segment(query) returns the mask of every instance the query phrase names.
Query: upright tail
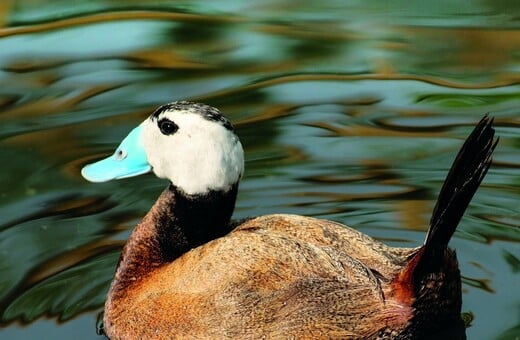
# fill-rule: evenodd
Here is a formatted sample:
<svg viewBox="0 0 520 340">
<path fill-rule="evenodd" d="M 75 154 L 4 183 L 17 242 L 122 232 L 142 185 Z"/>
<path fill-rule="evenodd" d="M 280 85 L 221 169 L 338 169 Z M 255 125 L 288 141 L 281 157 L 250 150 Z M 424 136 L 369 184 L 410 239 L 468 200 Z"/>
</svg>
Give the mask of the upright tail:
<svg viewBox="0 0 520 340">
<path fill-rule="evenodd" d="M 423 246 L 416 251 L 403 269 L 392 282 L 393 296 L 402 303 L 407 303 L 414 307 L 414 315 L 404 333 L 412 335 L 416 338 L 440 338 L 440 336 L 430 336 L 443 329 L 456 331 L 458 338 L 464 338 L 464 326 L 460 317 L 461 301 L 461 282 L 455 252 L 448 250 L 448 243 L 471 200 L 487 172 L 492 162 L 492 154 L 498 142 L 494 137 L 493 120 L 486 115 L 481 120 L 466 140 L 454 161 L 441 190 L 430 221 L 430 226 Z"/>
<path fill-rule="evenodd" d="M 428 257 L 437 251 L 446 249 L 449 241 L 453 234 L 465 211 L 491 165 L 493 152 L 498 142 L 494 137 L 493 119 L 486 114 L 480 121 L 466 140 L 455 159 L 440 191 L 430 222 L 430 226 L 425 240 L 423 256 Z"/>
</svg>

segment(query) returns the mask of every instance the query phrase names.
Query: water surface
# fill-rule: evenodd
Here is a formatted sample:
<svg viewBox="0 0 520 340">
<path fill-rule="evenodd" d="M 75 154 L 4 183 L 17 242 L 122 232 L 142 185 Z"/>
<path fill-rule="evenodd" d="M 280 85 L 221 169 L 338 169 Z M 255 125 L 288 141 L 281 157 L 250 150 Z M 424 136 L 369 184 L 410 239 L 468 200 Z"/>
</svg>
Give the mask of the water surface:
<svg viewBox="0 0 520 340">
<path fill-rule="evenodd" d="M 394 245 L 413 246 L 422 243 L 438 190 L 462 141 L 486 111 L 495 117 L 500 143 L 495 152 L 495 162 L 476 195 L 451 243 L 458 253 L 463 280 L 463 311 L 473 318 L 467 332 L 469 339 L 511 339 L 520 334 L 520 141 L 520 38 L 517 2 L 503 0 L 461 5 L 454 1 L 411 4 L 407 2 L 281 1 L 258 1 L 248 5 L 233 1 L 142 4 L 136 1 L 61 1 L 20 1 L 0 5 L 0 158 L 2 167 L 0 174 L 0 338 L 95 339 L 95 325 L 121 248 L 133 227 L 148 210 L 166 183 L 150 175 L 102 184 L 89 184 L 79 176 L 82 165 L 111 153 L 123 137 L 157 106 L 173 100 L 188 99 L 217 106 L 234 122 L 246 152 L 246 174 L 240 188 L 235 217 L 284 212 L 337 220 Z"/>
</svg>

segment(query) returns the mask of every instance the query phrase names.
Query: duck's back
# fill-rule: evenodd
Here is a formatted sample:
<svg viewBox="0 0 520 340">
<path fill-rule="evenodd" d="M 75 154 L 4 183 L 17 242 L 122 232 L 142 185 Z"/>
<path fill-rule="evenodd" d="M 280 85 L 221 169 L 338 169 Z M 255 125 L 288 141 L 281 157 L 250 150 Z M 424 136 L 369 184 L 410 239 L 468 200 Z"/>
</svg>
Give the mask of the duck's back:
<svg viewBox="0 0 520 340">
<path fill-rule="evenodd" d="M 158 269 L 132 286 L 107 309 L 105 319 L 110 321 L 111 338 L 246 337 L 258 337 L 265 336 L 274 338 L 335 336 L 339 338 L 376 336 L 387 324 L 389 328 L 400 328 L 408 322 L 411 312 L 410 307 L 391 299 L 390 282 L 404 266 L 407 259 L 416 250 L 388 247 L 357 231 L 333 222 L 292 215 L 269 215 L 247 221 L 225 237 L 212 241 L 188 252 L 173 262 Z"/>
</svg>

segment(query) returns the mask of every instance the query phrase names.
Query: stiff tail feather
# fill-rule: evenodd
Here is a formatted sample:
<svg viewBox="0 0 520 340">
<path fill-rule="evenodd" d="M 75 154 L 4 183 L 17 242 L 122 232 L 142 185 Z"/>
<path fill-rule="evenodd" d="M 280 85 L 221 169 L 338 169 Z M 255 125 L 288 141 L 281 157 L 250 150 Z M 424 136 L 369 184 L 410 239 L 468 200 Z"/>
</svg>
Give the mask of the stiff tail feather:
<svg viewBox="0 0 520 340">
<path fill-rule="evenodd" d="M 493 118 L 485 115 L 467 138 L 456 157 L 451 167 L 440 191 L 436 205 L 433 211 L 428 232 L 424 244 L 411 259 L 394 281 L 396 293 L 401 300 L 410 302 L 413 297 L 414 288 L 428 273 L 437 272 L 442 264 L 448 244 L 472 198 L 490 167 L 492 160 L 492 154 L 498 142 L 498 138 L 494 139 Z"/>
<path fill-rule="evenodd" d="M 435 251 L 446 249 L 450 240 L 471 200 L 486 174 L 492 162 L 492 154 L 499 140 L 494 138 L 495 131 L 493 127 L 493 119 L 486 114 L 480 121 L 466 140 L 456 157 L 441 189 L 430 222 L 430 226 L 424 244 L 424 252 L 423 256 Z"/>
</svg>

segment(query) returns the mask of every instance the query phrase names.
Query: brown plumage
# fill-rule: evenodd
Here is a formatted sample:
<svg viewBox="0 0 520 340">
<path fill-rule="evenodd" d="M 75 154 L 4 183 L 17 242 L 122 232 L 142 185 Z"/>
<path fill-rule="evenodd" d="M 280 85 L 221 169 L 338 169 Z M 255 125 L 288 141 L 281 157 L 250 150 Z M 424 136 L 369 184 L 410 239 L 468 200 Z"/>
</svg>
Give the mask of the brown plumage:
<svg viewBox="0 0 520 340">
<path fill-rule="evenodd" d="M 173 185 L 166 189 L 130 237 L 123 251 L 105 306 L 104 325 L 107 336 L 113 339 L 226 338 L 291 338 L 398 339 L 434 338 L 449 334 L 451 338 L 465 338 L 463 324 L 460 316 L 461 300 L 460 276 L 455 252 L 447 248 L 447 244 L 471 199 L 489 168 L 496 143 L 491 119 L 485 116 L 469 137 L 454 162 L 439 196 L 425 244 L 417 248 L 390 247 L 355 230 L 335 222 L 293 215 L 271 215 L 250 219 L 236 226 L 229 223 L 238 185 L 225 194 L 211 193 L 197 197 L 183 194 Z M 204 216 L 203 220 L 194 221 L 195 216 Z M 202 225 L 204 221 L 214 221 L 210 225 Z"/>
</svg>

